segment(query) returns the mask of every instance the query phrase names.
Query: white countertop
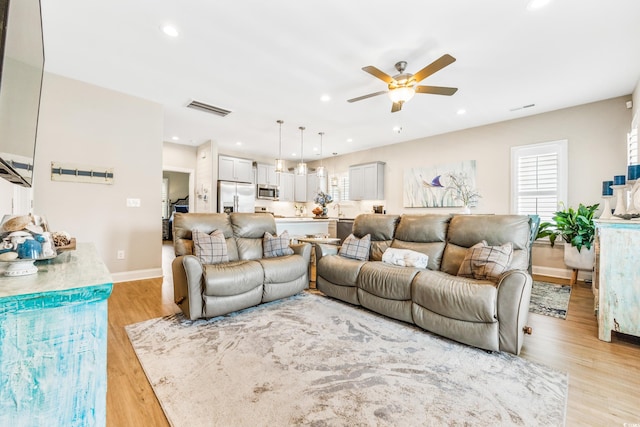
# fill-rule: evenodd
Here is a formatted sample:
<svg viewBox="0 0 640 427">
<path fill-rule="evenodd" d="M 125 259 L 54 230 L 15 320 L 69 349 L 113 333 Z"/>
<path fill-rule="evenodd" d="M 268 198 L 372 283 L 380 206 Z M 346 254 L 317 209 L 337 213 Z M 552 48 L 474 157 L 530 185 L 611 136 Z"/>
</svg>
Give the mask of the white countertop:
<svg viewBox="0 0 640 427">
<path fill-rule="evenodd" d="M 280 223 L 287 222 L 327 222 L 333 220 L 337 220 L 337 218 L 328 218 L 316 219 L 313 217 L 287 217 L 283 218 L 275 218 L 275 221 Z"/>
</svg>

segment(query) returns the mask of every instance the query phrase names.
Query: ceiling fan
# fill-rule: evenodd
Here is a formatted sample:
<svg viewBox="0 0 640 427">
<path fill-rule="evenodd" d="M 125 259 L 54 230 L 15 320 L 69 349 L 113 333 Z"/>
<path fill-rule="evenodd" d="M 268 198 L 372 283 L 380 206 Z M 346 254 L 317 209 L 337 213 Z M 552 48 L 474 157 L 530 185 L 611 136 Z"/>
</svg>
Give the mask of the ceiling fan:
<svg viewBox="0 0 640 427">
<path fill-rule="evenodd" d="M 378 78 L 388 84 L 388 90 L 373 93 L 354 98 L 348 100 L 350 103 L 387 93 L 393 103 L 391 111 L 393 113 L 401 110 L 403 104 L 412 98 L 415 93 L 436 94 L 450 96 L 456 92 L 458 88 L 447 87 L 418 85 L 416 84 L 438 71 L 456 61 L 456 59 L 449 54 L 445 54 L 419 71 L 415 74 L 405 73 L 406 61 L 396 62 L 395 67 L 399 74 L 392 77 L 377 68 L 373 66 L 366 66 L 361 69 Z"/>
</svg>

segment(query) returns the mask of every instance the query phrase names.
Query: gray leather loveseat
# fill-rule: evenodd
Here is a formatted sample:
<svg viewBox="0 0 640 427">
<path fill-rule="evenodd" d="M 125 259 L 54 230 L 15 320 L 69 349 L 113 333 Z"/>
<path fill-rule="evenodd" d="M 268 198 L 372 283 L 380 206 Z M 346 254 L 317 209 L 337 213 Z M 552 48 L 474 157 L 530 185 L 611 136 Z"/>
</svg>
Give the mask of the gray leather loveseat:
<svg viewBox="0 0 640 427">
<path fill-rule="evenodd" d="M 356 217 L 352 234 L 358 239 L 368 234 L 372 237 L 368 260 L 349 259 L 337 254 L 337 249 L 329 245 L 320 245 L 317 255 L 317 288 L 328 296 L 358 305 L 392 318 L 415 324 L 424 329 L 466 344 L 493 351 L 503 351 L 519 354 L 523 341 L 531 294 L 532 278 L 528 271 L 532 238 L 537 225 L 529 216 L 507 215 L 388 215 L 364 214 Z M 489 245 L 488 251 L 503 244 L 512 249 L 510 260 L 504 271 L 492 280 L 458 276 L 463 261 L 469 262 L 469 248 Z M 386 248 L 407 249 L 428 255 L 427 269 L 391 265 L 381 261 Z"/>
<path fill-rule="evenodd" d="M 174 247 L 176 257 L 172 264 L 175 302 L 189 319 L 206 318 L 222 315 L 245 308 L 297 294 L 309 286 L 308 269 L 311 250 L 311 245 L 307 243 L 290 246 L 292 254 L 272 257 L 264 257 L 263 247 L 266 233 L 276 236 L 276 226 L 273 216 L 268 214 L 236 213 L 229 214 L 219 213 L 176 213 L 174 219 L 173 227 Z M 194 229 L 208 236 L 219 230 L 224 234 L 224 241 L 220 242 L 224 247 L 226 261 L 212 264 L 202 262 L 194 250 Z"/>
</svg>

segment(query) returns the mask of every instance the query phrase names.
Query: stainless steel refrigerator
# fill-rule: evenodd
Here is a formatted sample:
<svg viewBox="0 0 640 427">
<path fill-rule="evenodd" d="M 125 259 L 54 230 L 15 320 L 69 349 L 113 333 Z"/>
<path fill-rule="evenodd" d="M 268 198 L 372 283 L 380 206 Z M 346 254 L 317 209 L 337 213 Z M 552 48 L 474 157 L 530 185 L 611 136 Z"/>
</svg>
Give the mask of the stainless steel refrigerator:
<svg viewBox="0 0 640 427">
<path fill-rule="evenodd" d="M 255 210 L 255 185 L 247 183 L 240 183 L 225 181 L 218 181 L 218 212 L 222 213 L 241 212 L 249 212 L 253 213 Z"/>
</svg>

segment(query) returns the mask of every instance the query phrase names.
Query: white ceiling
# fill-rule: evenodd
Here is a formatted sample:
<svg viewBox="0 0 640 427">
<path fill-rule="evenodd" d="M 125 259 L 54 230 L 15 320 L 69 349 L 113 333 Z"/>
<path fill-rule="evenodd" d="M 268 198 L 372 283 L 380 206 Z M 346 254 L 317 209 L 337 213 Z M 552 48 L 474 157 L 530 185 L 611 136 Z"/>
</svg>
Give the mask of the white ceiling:
<svg viewBox="0 0 640 427">
<path fill-rule="evenodd" d="M 300 126 L 306 126 L 304 158 L 317 160 L 318 132 L 325 131 L 323 155 L 340 154 L 530 115 L 632 93 L 640 77 L 640 0 L 555 0 L 543 9 L 527 10 L 527 0 L 408 0 L 403 2 L 343 0 L 42 0 L 46 67 L 48 71 L 161 103 L 165 112 L 165 141 L 177 135 L 180 143 L 198 145 L 210 139 L 218 142 L 221 151 L 245 151 L 255 156 L 278 156 L 278 119 L 284 120 L 282 149 L 285 159 L 300 151 Z M 393 76 L 396 61 L 408 61 L 407 71 L 414 73 L 447 52 L 458 60 L 421 83 L 460 88 L 452 97 L 418 94 L 397 113 L 390 113 L 391 101 L 384 95 L 353 103 L 345 100 L 385 89 L 387 85 L 360 69 L 371 64 Z M 231 114 L 223 118 L 184 107 L 193 99 L 231 110 Z M 181 33 L 176 39 L 164 35 L 159 28 L 169 22 Z M 319 99 L 324 93 L 332 97 L 328 103 Z M 395 125 L 402 128 L 400 134 L 391 130 Z M 535 107 L 510 111 L 533 103 Z"/>
</svg>

